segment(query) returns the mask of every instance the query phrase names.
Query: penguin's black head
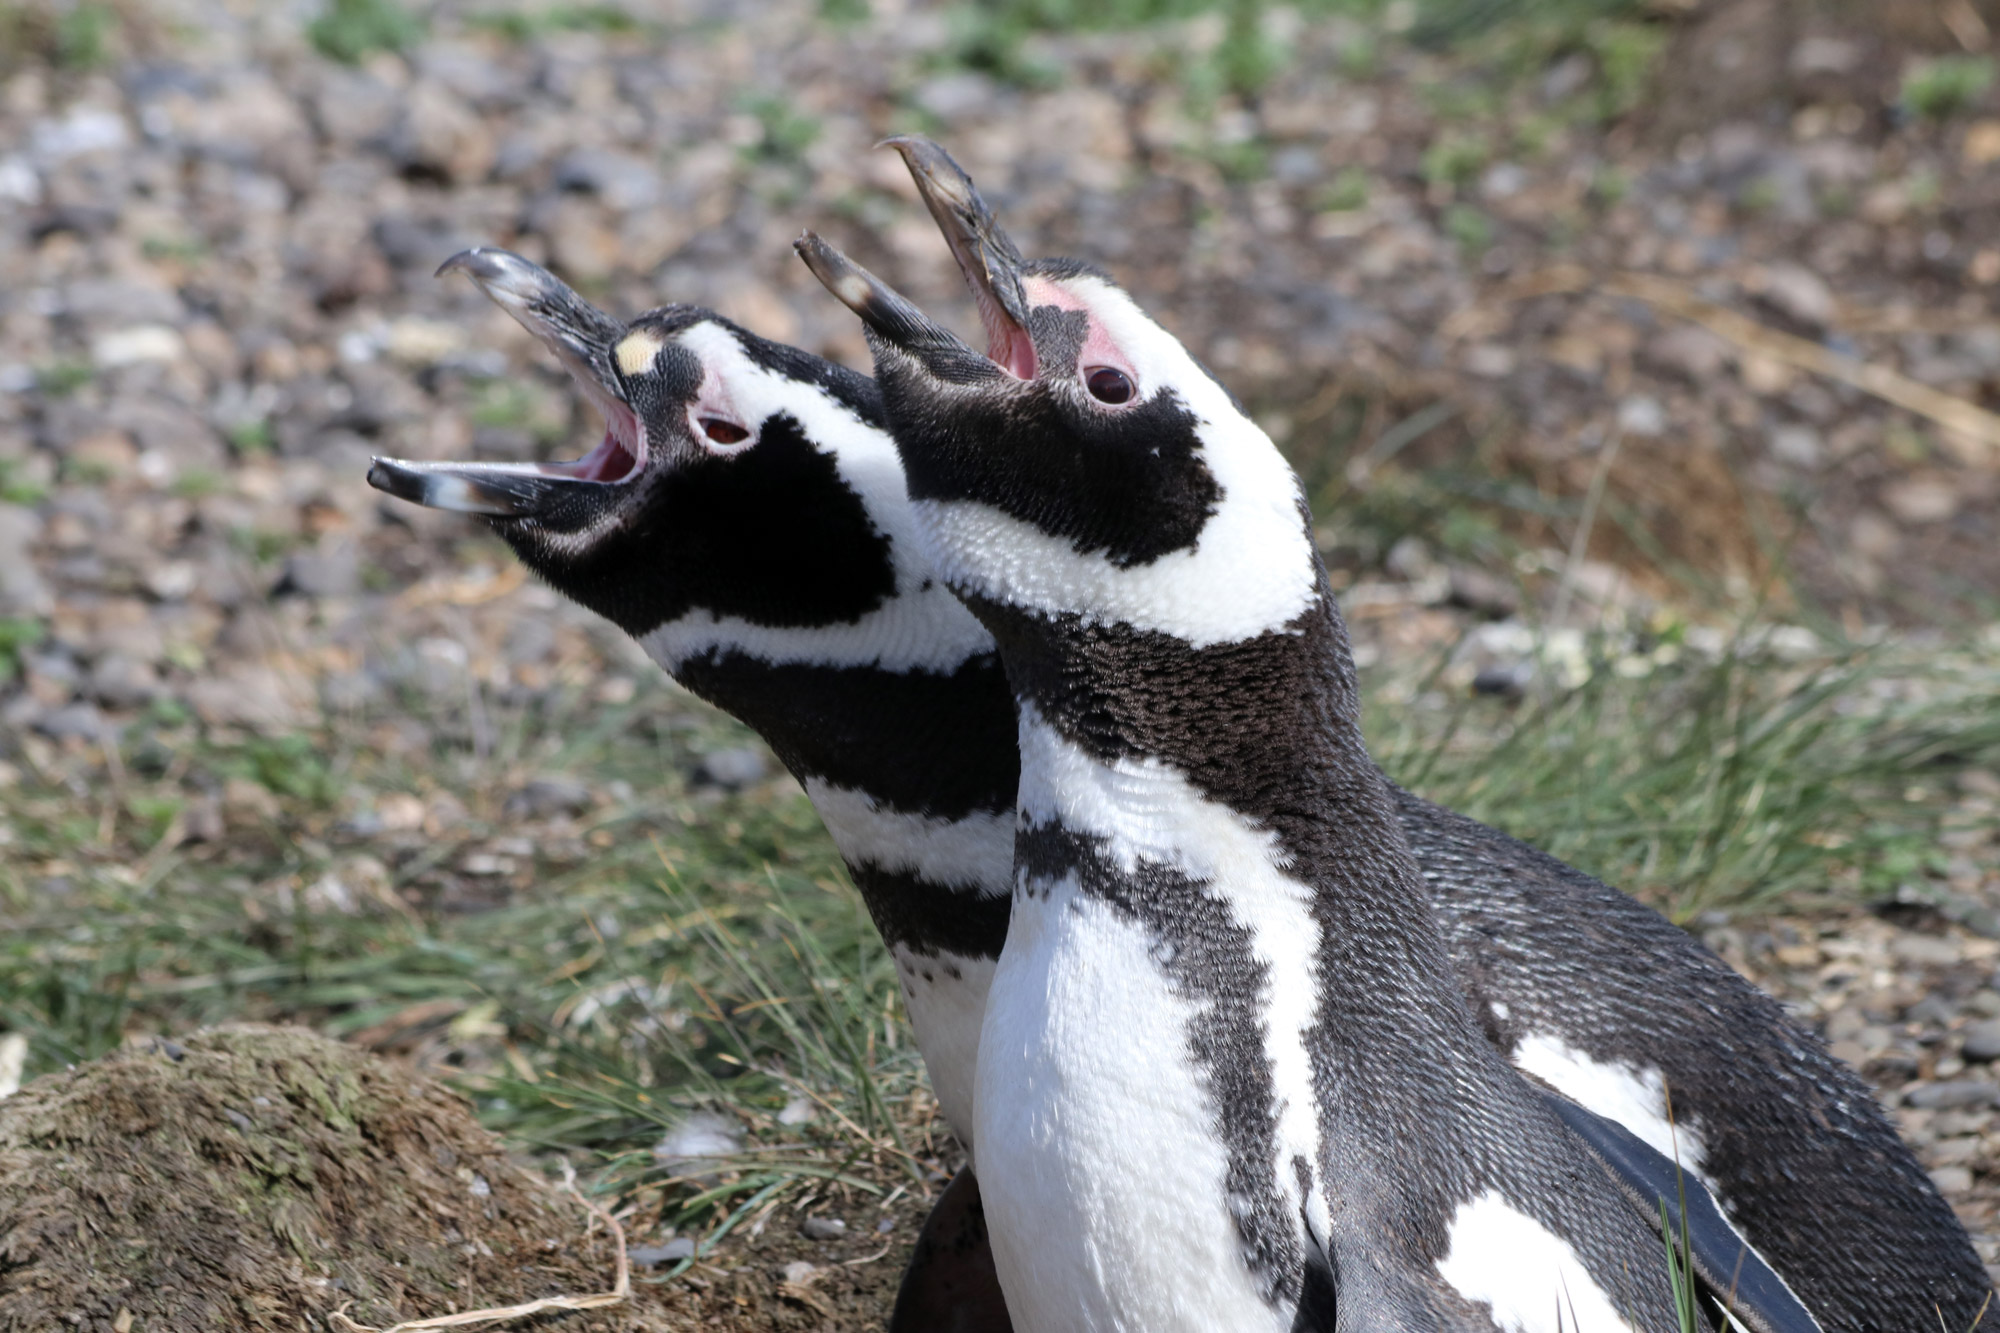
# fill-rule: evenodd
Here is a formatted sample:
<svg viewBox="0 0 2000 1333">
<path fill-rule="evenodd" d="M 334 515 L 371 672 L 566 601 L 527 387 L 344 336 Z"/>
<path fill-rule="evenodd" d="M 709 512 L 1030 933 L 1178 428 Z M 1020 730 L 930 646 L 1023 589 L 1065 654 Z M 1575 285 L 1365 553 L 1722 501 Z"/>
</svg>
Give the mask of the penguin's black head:
<svg viewBox="0 0 2000 1333">
<path fill-rule="evenodd" d="M 801 627 L 852 621 L 896 589 L 889 542 L 870 514 L 883 444 L 879 400 L 869 380 L 802 351 L 761 339 L 704 308 L 668 305 L 625 324 L 598 310 L 544 269 L 506 251 L 480 247 L 447 260 L 439 273 L 464 272 L 555 354 L 606 419 L 602 441 L 580 460 L 557 463 L 426 463 L 377 458 L 367 478 L 377 489 L 420 504 L 485 516 L 528 564 L 562 592 L 639 636 L 695 611 L 766 627 Z"/>
<path fill-rule="evenodd" d="M 927 139 L 890 140 L 903 155 L 976 300 L 987 335 L 987 353 L 977 352 L 819 237 L 808 233 L 796 247 L 823 284 L 863 319 L 875 357 L 876 377 L 933 556 L 953 588 L 968 599 L 1149 626 L 1207 642 L 1269 627 L 1296 613 L 1318 578 L 1297 481 L 1271 442 L 1214 378 L 1103 271 L 1076 260 L 1024 261 L 962 169 Z"/>
</svg>

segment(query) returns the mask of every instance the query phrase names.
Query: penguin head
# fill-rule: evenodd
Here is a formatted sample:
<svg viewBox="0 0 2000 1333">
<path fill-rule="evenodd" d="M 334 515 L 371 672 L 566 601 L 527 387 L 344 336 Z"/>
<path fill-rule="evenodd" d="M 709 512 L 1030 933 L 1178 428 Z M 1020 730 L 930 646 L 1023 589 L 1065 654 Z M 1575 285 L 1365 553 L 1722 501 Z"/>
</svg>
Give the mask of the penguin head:
<svg viewBox="0 0 2000 1333">
<path fill-rule="evenodd" d="M 637 636 L 690 615 L 782 630 L 852 622 L 895 593 L 897 574 L 889 536 L 873 516 L 876 508 L 901 505 L 901 482 L 871 381 L 809 354 L 759 338 L 709 310 L 667 305 L 624 324 L 594 307 L 544 269 L 503 250 L 481 248 L 454 256 L 439 273 L 464 272 L 553 352 L 605 419 L 604 437 L 584 458 L 558 463 L 428 463 L 376 458 L 367 480 L 385 492 L 423 505 L 482 515 L 551 585 Z"/>
<path fill-rule="evenodd" d="M 988 339 L 982 355 L 822 239 L 809 233 L 796 244 L 808 267 L 865 322 L 877 377 L 918 514 L 941 573 L 977 612 L 987 602 L 1164 630 L 1201 643 L 1240 637 L 1286 624 L 1311 599 L 1318 576 L 1298 480 L 1266 435 L 1188 350 L 1101 269 L 1072 259 L 1025 261 L 958 164 L 927 139 L 891 140 L 901 151 L 975 298 Z"/>
</svg>

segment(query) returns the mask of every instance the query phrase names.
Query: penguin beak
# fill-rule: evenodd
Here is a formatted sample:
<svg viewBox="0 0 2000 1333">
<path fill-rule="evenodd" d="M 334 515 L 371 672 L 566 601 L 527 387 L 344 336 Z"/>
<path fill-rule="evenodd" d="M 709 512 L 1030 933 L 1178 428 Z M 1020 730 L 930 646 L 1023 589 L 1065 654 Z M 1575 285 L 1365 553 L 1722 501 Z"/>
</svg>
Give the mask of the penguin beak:
<svg viewBox="0 0 2000 1333">
<path fill-rule="evenodd" d="M 499 518 L 532 518 L 583 489 L 595 492 L 633 480 L 644 471 L 648 454 L 645 433 L 616 374 L 614 348 L 626 329 L 547 271 L 508 251 L 480 246 L 451 257 L 438 269 L 438 276 L 461 271 L 556 355 L 605 418 L 606 430 L 601 444 L 580 460 L 557 463 L 429 463 L 376 457 L 366 480 L 379 491 L 426 506 Z"/>
<path fill-rule="evenodd" d="M 826 288 L 861 318 L 871 333 L 882 342 L 909 354 L 940 379 L 961 384 L 992 378 L 998 367 L 930 318 L 906 298 L 815 233 L 807 231 L 793 244 L 796 252 Z"/>
<path fill-rule="evenodd" d="M 922 136 L 908 135 L 882 141 L 901 155 L 926 206 L 939 227 L 972 293 L 989 340 L 988 358 L 1020 379 L 1034 379 L 1037 364 L 1033 342 L 1026 329 L 1028 304 L 1023 283 L 1024 256 L 1000 226 L 969 175 L 938 144 Z"/>
</svg>

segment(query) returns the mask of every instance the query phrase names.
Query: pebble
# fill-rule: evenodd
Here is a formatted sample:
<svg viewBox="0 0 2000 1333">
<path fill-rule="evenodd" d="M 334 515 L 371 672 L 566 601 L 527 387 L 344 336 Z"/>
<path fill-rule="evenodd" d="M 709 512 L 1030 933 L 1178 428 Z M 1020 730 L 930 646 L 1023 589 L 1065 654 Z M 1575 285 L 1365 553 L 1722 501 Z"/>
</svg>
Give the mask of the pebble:
<svg viewBox="0 0 2000 1333">
<path fill-rule="evenodd" d="M 733 791 L 752 785 L 762 780 L 769 772 L 769 763 L 762 749 L 746 746 L 715 751 L 703 757 L 697 767 L 696 777 L 700 781 Z"/>
<path fill-rule="evenodd" d="M 2000 1059 L 2000 1019 L 1987 1019 L 1967 1026 L 1963 1033 L 1962 1055 L 1967 1060 L 1984 1062 Z"/>
<path fill-rule="evenodd" d="M 1905 1104 L 1922 1109 L 1943 1109 L 1993 1105 L 2000 1097 L 2000 1085 L 1980 1080 L 1955 1080 L 1946 1082 L 1923 1084 L 1910 1088 L 1904 1095 Z"/>
<path fill-rule="evenodd" d="M 638 1267 L 650 1269 L 692 1258 L 697 1247 L 692 1237 L 675 1237 L 659 1244 L 639 1246 L 630 1250 L 629 1257 L 632 1263 Z"/>
<path fill-rule="evenodd" d="M 819 1241 L 828 1241 L 842 1238 L 846 1233 L 846 1224 L 843 1219 L 814 1216 L 808 1216 L 800 1223 L 800 1234 L 809 1239 Z"/>
<path fill-rule="evenodd" d="M 547 776 L 531 780 L 508 796 L 505 809 L 510 818 L 547 819 L 556 816 L 574 816 L 586 812 L 593 803 L 592 793 L 587 785 L 572 778 L 560 776 Z"/>
</svg>

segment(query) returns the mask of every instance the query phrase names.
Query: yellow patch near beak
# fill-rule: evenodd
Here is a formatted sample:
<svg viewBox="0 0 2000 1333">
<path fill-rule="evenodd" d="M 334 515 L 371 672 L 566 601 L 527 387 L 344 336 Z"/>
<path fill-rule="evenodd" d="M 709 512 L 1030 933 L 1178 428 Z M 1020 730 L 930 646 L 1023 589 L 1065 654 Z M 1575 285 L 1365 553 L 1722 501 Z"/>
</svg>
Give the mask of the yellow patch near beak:
<svg viewBox="0 0 2000 1333">
<path fill-rule="evenodd" d="M 614 352 L 619 369 L 625 374 L 636 375 L 648 369 L 665 344 L 664 338 L 650 331 L 642 330 L 631 334 L 617 343 Z"/>
</svg>

